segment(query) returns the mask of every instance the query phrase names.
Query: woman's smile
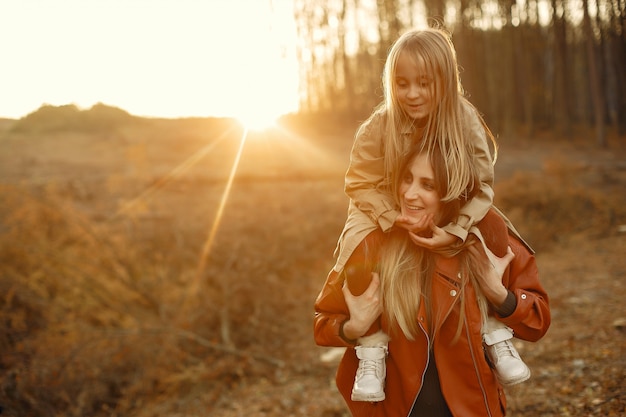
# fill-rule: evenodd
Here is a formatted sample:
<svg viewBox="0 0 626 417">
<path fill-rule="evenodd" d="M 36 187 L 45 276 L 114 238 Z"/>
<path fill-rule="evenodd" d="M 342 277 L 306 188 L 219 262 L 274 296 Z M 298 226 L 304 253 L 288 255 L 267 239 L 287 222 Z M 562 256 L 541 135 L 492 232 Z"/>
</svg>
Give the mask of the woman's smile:
<svg viewBox="0 0 626 417">
<path fill-rule="evenodd" d="M 434 173 L 427 154 L 424 153 L 417 156 L 408 166 L 399 189 L 401 198 L 401 214 L 410 218 L 417 223 L 423 216 L 429 214 L 438 215 L 440 210 L 441 202 L 435 187 Z"/>
<path fill-rule="evenodd" d="M 412 205 L 405 202 L 405 206 L 407 210 L 414 211 L 423 210 L 423 207 Z"/>
</svg>

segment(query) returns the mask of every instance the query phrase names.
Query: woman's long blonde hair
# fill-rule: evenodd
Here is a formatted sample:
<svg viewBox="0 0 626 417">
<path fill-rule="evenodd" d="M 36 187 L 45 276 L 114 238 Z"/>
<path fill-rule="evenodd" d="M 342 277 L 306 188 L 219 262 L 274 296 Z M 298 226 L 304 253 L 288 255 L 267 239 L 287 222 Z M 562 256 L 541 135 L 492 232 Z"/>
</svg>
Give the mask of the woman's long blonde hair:
<svg viewBox="0 0 626 417">
<path fill-rule="evenodd" d="M 410 240 L 407 232 L 391 233 L 381 249 L 378 267 L 381 279 L 384 309 L 384 313 L 393 331 L 400 329 L 408 339 L 413 340 L 420 330 L 417 320 L 420 304 L 425 303 L 431 344 L 433 337 L 441 323 L 437 323 L 432 313 L 434 306 L 431 297 L 432 276 L 435 270 L 435 254 L 431 251 L 416 245 Z M 486 318 L 487 304 L 474 277 L 484 273 L 489 264 L 486 258 L 476 258 L 470 251 L 464 250 L 475 242 L 472 234 L 458 250 L 456 256 L 460 257 L 461 280 L 458 297 L 460 305 L 460 316 L 455 339 L 460 335 L 465 319 L 466 288 L 468 283 L 474 286 L 482 316 Z M 439 196 L 449 194 L 448 173 L 444 166 L 445 155 L 438 145 L 429 150 L 416 149 L 407 156 L 402 164 L 401 173 L 406 172 L 415 158 L 421 154 L 426 153 L 433 169 L 435 188 Z M 442 201 L 441 210 L 437 221 L 438 225 L 444 225 L 457 216 L 461 206 L 477 192 L 476 181 L 470 181 L 468 188 L 460 191 L 456 197 L 448 201 Z M 400 178 L 393 186 L 395 196 L 399 199 L 399 184 Z"/>
<path fill-rule="evenodd" d="M 384 160 L 386 187 L 395 182 L 394 174 L 401 160 L 415 145 L 428 149 L 438 145 L 445 156 L 444 164 L 449 180 L 447 193 L 441 196 L 443 202 L 453 200 L 468 188 L 468 184 L 477 179 L 472 176 L 473 155 L 472 147 L 463 131 L 465 113 L 463 106 L 469 107 L 478 117 L 494 147 L 494 163 L 497 156 L 497 143 L 480 115 L 471 103 L 464 98 L 464 92 L 460 79 L 455 49 L 451 40 L 450 34 L 442 29 L 431 28 L 420 30 L 412 30 L 402 35 L 392 46 L 386 61 L 383 74 L 383 84 L 384 100 L 371 116 L 370 120 L 382 114 L 387 121 L 381 125 L 381 134 L 384 139 Z M 408 138 L 403 133 L 412 126 L 413 121 L 404 112 L 397 98 L 395 77 L 398 58 L 403 53 L 407 53 L 416 60 L 421 57 L 425 65 L 425 70 L 435 79 L 431 93 L 436 104 L 434 110 L 429 116 L 422 138 Z M 363 129 L 370 123 L 366 122 L 360 127 Z"/>
</svg>

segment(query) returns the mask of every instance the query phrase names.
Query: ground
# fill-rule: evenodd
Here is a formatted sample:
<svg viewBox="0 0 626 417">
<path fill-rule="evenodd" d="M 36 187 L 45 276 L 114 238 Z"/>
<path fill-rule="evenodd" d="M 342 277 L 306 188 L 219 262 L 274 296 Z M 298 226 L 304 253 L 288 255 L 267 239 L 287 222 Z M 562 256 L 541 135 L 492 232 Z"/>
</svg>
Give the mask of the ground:
<svg viewBox="0 0 626 417">
<path fill-rule="evenodd" d="M 201 129 L 176 130 L 173 124 L 163 121 L 156 136 L 136 138 L 131 132 L 85 139 L 85 135 L 63 134 L 44 135 L 36 142 L 23 135 L 6 135 L 0 143 L 0 177 L 4 183 L 33 188 L 56 183 L 86 215 L 98 220 L 104 211 L 119 217 L 132 211 L 145 224 L 164 221 L 177 226 L 182 237 L 190 228 L 200 229 L 220 257 L 219 262 L 238 280 L 250 280 L 259 285 L 236 292 L 231 312 L 238 313 L 227 333 L 213 332 L 205 366 L 229 369 L 213 373 L 217 381 L 196 381 L 183 392 L 162 390 L 160 395 L 146 396 L 132 414 L 138 417 L 158 415 L 231 417 L 240 416 L 305 416 L 336 417 L 348 415 L 333 380 L 337 364 L 336 350 L 315 346 L 312 336 L 312 305 L 333 262 L 332 252 L 345 218 L 347 201 L 342 191 L 343 175 L 348 162 L 351 134 L 347 130 L 313 135 L 288 133 L 278 129 L 263 133 L 250 133 L 244 145 L 231 187 L 227 184 L 240 142 L 238 134 L 204 134 Z M 500 155 L 496 167 L 496 200 L 535 249 L 542 281 L 551 299 L 552 325 L 546 336 L 538 343 L 515 342 L 518 349 L 533 372 L 530 381 L 507 389 L 509 416 L 620 416 L 626 412 L 626 312 L 623 301 L 626 297 L 626 153 L 623 139 L 613 138 L 608 149 L 596 149 L 593 142 L 582 137 L 569 141 L 546 136 L 533 139 L 500 140 Z M 264 295 L 264 287 L 272 290 L 271 296 Z"/>
<path fill-rule="evenodd" d="M 556 242 L 541 243 L 541 233 L 535 233 L 530 243 L 538 246 L 537 259 L 543 283 L 551 298 L 552 324 L 546 336 L 537 343 L 516 342 L 516 346 L 532 371 L 532 378 L 525 383 L 506 389 L 510 416 L 621 416 L 626 412 L 626 312 L 622 303 L 626 292 L 626 228 L 624 224 L 615 224 L 601 231 L 589 229 L 559 237 Z M 289 376 L 280 378 L 278 384 L 265 381 L 247 381 L 225 397 L 215 415 L 222 417 L 242 415 L 267 416 L 289 415 L 330 417 L 348 415 L 334 386 L 336 359 L 325 362 L 321 360 L 331 350 L 313 346 L 309 336 L 304 331 L 301 343 L 294 343 L 297 352 L 288 372 Z M 626 159 L 622 147 L 605 150 L 594 149 L 593 143 L 559 140 L 548 137 L 541 141 L 500 142 L 500 155 L 496 171 L 497 183 L 502 184 L 501 192 L 505 193 L 510 179 L 519 176 L 533 182 L 535 174 L 544 178 L 559 170 L 567 171 L 565 183 L 559 184 L 564 188 L 583 185 L 600 170 L 608 170 L 616 176 L 601 187 L 603 193 L 615 193 L 623 204 L 626 198 Z M 302 312 L 302 325 L 308 332 L 310 324 L 310 311 L 307 305 Z M 325 193 L 337 193 L 341 190 L 333 182 Z M 581 219 L 594 213 L 582 212 L 572 217 Z M 520 230 L 533 229 L 515 221 Z M 311 301 L 318 289 L 313 287 Z M 328 204 L 319 210 L 328 210 Z M 320 287 L 323 276 L 317 280 Z"/>
</svg>

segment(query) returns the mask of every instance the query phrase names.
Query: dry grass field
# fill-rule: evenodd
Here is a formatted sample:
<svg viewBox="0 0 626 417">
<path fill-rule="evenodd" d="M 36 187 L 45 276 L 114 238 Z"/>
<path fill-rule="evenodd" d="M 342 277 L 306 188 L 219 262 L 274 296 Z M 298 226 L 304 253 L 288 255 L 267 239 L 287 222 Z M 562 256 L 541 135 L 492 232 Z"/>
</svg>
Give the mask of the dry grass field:
<svg viewBox="0 0 626 417">
<path fill-rule="evenodd" d="M 281 128 L 249 133 L 243 142 L 241 128 L 227 119 L 128 119 L 116 113 L 94 116 L 96 121 L 51 126 L 48 119 L 0 120 L 0 406 L 2 416 L 216 416 L 299 416 L 340 417 L 348 414 L 332 382 L 337 362 L 320 360 L 329 350 L 315 346 L 312 337 L 312 304 L 333 262 L 332 253 L 348 207 L 342 188 L 354 128 Z M 547 136 L 530 140 L 500 139 L 500 156 L 496 170 L 496 201 L 536 250 L 542 280 L 551 297 L 553 323 L 545 339 L 517 346 L 534 373 L 529 381 L 508 390 L 509 416 L 620 416 L 626 408 L 626 193 L 626 146 L 613 137 L 609 150 L 597 150 L 589 140 L 555 140 Z"/>
</svg>

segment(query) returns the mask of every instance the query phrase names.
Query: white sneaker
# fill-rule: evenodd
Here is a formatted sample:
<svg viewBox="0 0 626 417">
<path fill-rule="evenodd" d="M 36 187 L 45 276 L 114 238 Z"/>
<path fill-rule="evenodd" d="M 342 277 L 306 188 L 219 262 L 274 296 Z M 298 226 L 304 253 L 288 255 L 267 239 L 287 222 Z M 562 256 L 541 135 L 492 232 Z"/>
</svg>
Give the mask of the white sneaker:
<svg viewBox="0 0 626 417">
<path fill-rule="evenodd" d="M 385 394 L 384 389 L 386 374 L 386 366 L 387 346 L 361 346 L 357 345 L 355 348 L 359 363 L 351 396 L 352 401 L 368 401 L 373 402 L 385 400 Z"/>
<path fill-rule="evenodd" d="M 526 381 L 530 376 L 530 370 L 521 358 L 511 341 L 513 334 L 511 328 L 503 327 L 492 331 L 483 335 L 483 339 L 486 346 L 486 352 L 498 379 L 502 385 L 508 386 L 517 384 Z"/>
</svg>

